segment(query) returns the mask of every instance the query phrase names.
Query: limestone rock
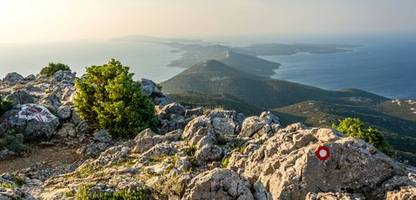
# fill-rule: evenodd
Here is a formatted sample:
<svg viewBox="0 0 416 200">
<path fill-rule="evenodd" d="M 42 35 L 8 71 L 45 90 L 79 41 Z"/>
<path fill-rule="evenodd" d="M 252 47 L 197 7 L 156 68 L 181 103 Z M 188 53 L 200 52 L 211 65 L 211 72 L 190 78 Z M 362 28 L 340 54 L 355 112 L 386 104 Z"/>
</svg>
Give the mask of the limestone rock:
<svg viewBox="0 0 416 200">
<path fill-rule="evenodd" d="M 151 129 L 147 129 L 138 134 L 134 140 L 133 151 L 135 153 L 142 153 L 148 150 L 157 144 L 166 142 L 170 142 L 177 141 L 180 137 L 182 132 L 179 130 L 173 131 L 164 135 L 156 135 Z"/>
<path fill-rule="evenodd" d="M 236 173 L 230 170 L 218 168 L 202 173 L 192 179 L 188 186 L 182 199 L 187 200 L 199 200 L 222 199 L 226 200 L 228 199 L 249 200 L 254 199 L 252 194 L 247 186 L 246 182 L 239 177 Z"/>
<path fill-rule="evenodd" d="M 60 108 L 59 106 L 57 113 L 58 113 L 58 117 L 62 120 L 67 120 L 71 118 L 73 110 L 72 107 L 68 106 L 61 106 Z"/>
<path fill-rule="evenodd" d="M 52 77 L 51 76 L 52 82 L 57 83 L 64 83 L 73 84 L 74 81 L 76 77 L 76 73 L 70 71 L 66 71 L 60 70 L 56 72 L 55 73 Z"/>
<path fill-rule="evenodd" d="M 63 138 L 70 137 L 74 137 L 76 136 L 76 132 L 75 125 L 71 123 L 66 123 L 62 124 L 62 127 L 58 130 L 57 135 Z"/>
<path fill-rule="evenodd" d="M 262 144 L 259 148 L 249 155 L 242 155 L 236 158 L 237 154 L 231 159 L 228 167 L 237 171 L 253 183 L 258 182 L 264 185 L 274 199 L 304 199 L 308 193 L 353 191 L 356 193 L 361 193 L 368 198 L 377 198 L 390 188 L 382 184 L 396 176 L 406 178 L 405 173 L 403 168 L 385 155 L 381 153 L 373 151 L 373 147 L 360 140 L 344 137 L 340 134 L 330 129 L 309 129 L 299 124 L 294 124 L 278 131 L 277 133 Z M 324 162 L 317 159 L 314 152 L 321 145 L 328 145 L 331 151 L 331 155 L 329 159 Z M 397 182 L 396 186 L 401 185 Z"/>
<path fill-rule="evenodd" d="M 14 85 L 24 80 L 24 77 L 21 75 L 15 72 L 11 72 L 13 73 L 8 73 L 3 80 L 3 83 L 5 83 L 9 85 Z"/>
<path fill-rule="evenodd" d="M 362 200 L 366 198 L 361 194 L 339 193 L 341 192 L 334 193 L 332 192 L 327 192 L 329 193 L 308 193 L 308 194 L 305 199 L 306 200 Z"/>
<path fill-rule="evenodd" d="M 146 96 L 150 97 L 155 105 L 159 105 L 163 106 L 168 104 L 172 102 L 171 101 L 170 98 L 163 94 L 159 89 L 156 83 L 151 80 L 147 79 L 141 79 L 140 82 L 142 90 L 142 93 Z"/>
<path fill-rule="evenodd" d="M 24 105 L 19 105 L 15 108 L 5 113 L 4 116 L 5 120 L 3 122 L 7 128 L 14 129 L 23 130 L 25 138 L 30 139 L 40 139 L 44 137 L 49 138 L 54 134 L 56 129 L 59 125 L 59 119 L 54 115 L 46 108 L 42 106 L 34 104 L 22 104 Z"/>
<path fill-rule="evenodd" d="M 200 149 L 196 151 L 196 158 L 199 163 L 203 163 L 213 161 L 219 161 L 221 160 L 223 156 L 223 152 L 221 148 L 219 146 L 211 144 L 207 144 L 203 146 Z"/>
<path fill-rule="evenodd" d="M 34 103 L 35 101 L 32 95 L 31 95 L 27 92 L 24 90 L 18 90 L 6 96 L 6 100 L 12 101 L 15 104 L 23 104 Z"/>
<path fill-rule="evenodd" d="M 185 112 L 185 107 L 178 103 L 172 103 L 167 105 L 166 105 L 156 109 L 157 113 L 156 113 L 159 118 L 160 124 L 161 124 L 159 128 L 158 127 L 159 132 L 167 132 L 179 129 L 183 129 L 185 125 L 186 121 L 185 116 L 184 118 Z"/>
<path fill-rule="evenodd" d="M 94 157 L 98 155 L 105 150 L 110 147 L 113 143 L 112 137 L 111 136 L 107 129 L 102 129 L 94 133 L 94 142 L 90 144 L 85 148 L 85 152 L 86 156 L 90 157 Z"/>
<path fill-rule="evenodd" d="M 412 187 L 404 187 L 397 191 L 392 191 L 387 193 L 387 195 L 386 200 L 405 200 L 416 200 L 416 187 L 414 186 Z"/>
<path fill-rule="evenodd" d="M 269 111 L 267 112 L 263 112 L 258 116 L 253 116 L 249 117 L 244 120 L 242 125 L 242 129 L 239 135 L 239 136 L 244 137 L 251 137 L 256 134 L 257 134 L 261 137 L 262 136 L 268 136 L 277 131 L 280 126 L 279 118 L 273 114 Z"/>
</svg>

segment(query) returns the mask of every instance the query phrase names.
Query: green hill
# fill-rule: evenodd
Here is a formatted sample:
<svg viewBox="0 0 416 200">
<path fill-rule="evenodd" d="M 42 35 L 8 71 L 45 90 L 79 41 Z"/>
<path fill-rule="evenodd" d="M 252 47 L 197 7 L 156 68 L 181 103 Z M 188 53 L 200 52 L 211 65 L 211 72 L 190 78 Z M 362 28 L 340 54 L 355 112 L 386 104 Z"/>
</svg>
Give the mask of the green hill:
<svg viewBox="0 0 416 200">
<path fill-rule="evenodd" d="M 358 90 L 330 91 L 291 82 L 272 79 L 264 77 L 260 77 L 237 70 L 221 62 L 213 60 L 209 60 L 195 65 L 176 76 L 162 83 L 163 88 L 166 93 L 176 94 L 185 93 L 190 91 L 209 94 L 228 94 L 237 98 L 249 104 L 263 109 L 281 107 L 309 100 L 324 100 L 336 102 L 348 102 L 352 104 L 358 103 L 363 104 L 372 104 L 386 100 L 384 97 L 378 96 L 373 94 Z"/>
<path fill-rule="evenodd" d="M 338 120 L 347 117 L 357 117 L 366 123 L 384 131 L 389 144 L 393 147 L 397 158 L 403 160 L 409 160 L 411 164 L 416 164 L 416 152 L 412 146 L 416 145 L 416 122 L 409 113 L 410 109 L 404 106 L 396 109 L 397 105 L 391 103 L 390 99 L 356 89 L 347 89 L 336 91 L 331 91 L 286 81 L 277 80 L 253 75 L 233 68 L 219 61 L 210 60 L 195 65 L 174 77 L 162 83 L 163 91 L 169 94 L 177 101 L 187 105 L 194 106 L 222 107 L 228 109 L 234 109 L 249 115 L 255 114 L 264 110 L 271 110 L 281 117 L 282 123 L 287 124 L 300 121 L 312 126 L 325 126 L 329 127 Z"/>
</svg>

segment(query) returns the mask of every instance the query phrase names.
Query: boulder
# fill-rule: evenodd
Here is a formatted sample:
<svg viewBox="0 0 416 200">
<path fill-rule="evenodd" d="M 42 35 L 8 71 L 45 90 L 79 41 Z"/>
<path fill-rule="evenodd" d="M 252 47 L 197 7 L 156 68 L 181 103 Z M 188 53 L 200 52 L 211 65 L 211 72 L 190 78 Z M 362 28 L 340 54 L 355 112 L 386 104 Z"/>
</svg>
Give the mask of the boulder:
<svg viewBox="0 0 416 200">
<path fill-rule="evenodd" d="M 254 199 L 252 194 L 247 184 L 244 180 L 239 177 L 239 175 L 232 171 L 227 169 L 221 169 L 217 168 L 212 170 L 204 172 L 198 175 L 191 180 L 188 186 L 182 199 L 187 200 L 204 200 L 217 199 L 232 200 L 236 199 L 241 200 L 250 200 Z"/>
<path fill-rule="evenodd" d="M 59 125 L 59 119 L 54 115 L 46 108 L 42 106 L 35 104 L 22 104 L 4 114 L 4 119 L 3 124 L 11 129 L 22 130 L 26 139 L 31 139 L 50 138 L 54 134 L 56 129 Z"/>
<path fill-rule="evenodd" d="M 273 114 L 269 111 L 261 112 L 260 116 L 254 116 L 248 117 L 244 120 L 242 125 L 242 129 L 239 135 L 239 136 L 244 137 L 251 137 L 256 134 L 257 135 L 261 136 L 265 135 L 269 135 L 277 131 L 280 126 L 279 118 Z"/>
<path fill-rule="evenodd" d="M 6 100 L 8 100 L 14 103 L 15 104 L 23 104 L 34 103 L 35 101 L 35 100 L 32 95 L 27 92 L 24 90 L 17 90 L 6 96 Z"/>
<path fill-rule="evenodd" d="M 54 109 L 57 109 L 61 106 L 61 102 L 59 98 L 54 94 L 48 94 L 48 95 L 42 98 L 41 103 Z"/>
<path fill-rule="evenodd" d="M 96 142 L 107 143 L 111 143 L 112 141 L 112 137 L 108 130 L 104 129 L 102 129 L 94 133 L 94 141 Z"/>
<path fill-rule="evenodd" d="M 11 72 L 13 73 L 8 73 L 3 80 L 3 83 L 10 85 L 14 85 L 18 83 L 23 81 L 24 79 L 25 78 L 21 75 L 15 72 Z"/>
<path fill-rule="evenodd" d="M 168 117 L 168 116 L 173 114 L 178 115 L 184 115 L 186 110 L 185 107 L 180 104 L 175 102 L 176 103 L 171 103 L 162 107 L 158 112 L 157 114 L 162 118 L 164 118 Z"/>
<path fill-rule="evenodd" d="M 57 131 L 57 135 L 63 138 L 70 137 L 74 137 L 76 136 L 76 132 L 75 125 L 71 123 L 64 123 L 61 128 Z"/>
<path fill-rule="evenodd" d="M 266 125 L 267 123 L 259 117 L 257 116 L 250 116 L 252 117 L 248 117 L 243 121 L 242 128 L 242 129 L 240 133 L 240 136 L 245 137 L 250 137 Z"/>
<path fill-rule="evenodd" d="M 172 131 L 178 129 L 183 129 L 184 126 L 186 121 L 184 116 L 185 114 L 185 110 L 186 110 L 181 104 L 177 103 L 172 103 L 159 108 L 157 106 L 156 109 L 158 118 L 159 116 L 160 125 L 158 129 L 160 133 Z"/>
<path fill-rule="evenodd" d="M 32 74 L 29 75 L 24 78 L 25 81 L 34 81 L 36 78 L 36 76 Z"/>
<path fill-rule="evenodd" d="M 55 73 L 51 78 L 51 81 L 54 83 L 66 83 L 73 84 L 76 77 L 76 73 L 70 72 L 72 71 L 66 71 L 60 70 L 56 72 Z"/>
<path fill-rule="evenodd" d="M 223 155 L 223 151 L 219 146 L 211 144 L 206 144 L 196 151 L 195 156 L 197 161 L 201 164 L 214 161 L 219 161 L 222 159 Z"/>
<path fill-rule="evenodd" d="M 94 157 L 98 155 L 102 152 L 114 144 L 112 137 L 108 131 L 109 130 L 103 129 L 100 130 L 94 133 L 94 141 L 86 146 L 86 148 L 84 149 L 86 156 L 90 157 Z"/>
<path fill-rule="evenodd" d="M 242 119 L 242 115 L 234 111 L 220 110 L 214 110 L 209 113 L 205 115 L 200 116 L 193 119 L 186 125 L 182 137 L 185 139 L 195 140 L 194 136 L 196 136 L 200 139 L 202 137 L 201 133 L 212 134 L 216 138 L 220 137 L 222 139 L 234 136 L 239 132 L 241 125 Z M 205 129 L 205 131 L 201 132 L 200 129 Z"/>
<path fill-rule="evenodd" d="M 147 96 L 151 96 L 155 94 L 156 93 L 160 93 L 159 89 L 157 88 L 157 84 L 151 80 L 142 78 L 140 81 L 142 90 L 142 93 Z"/>
<path fill-rule="evenodd" d="M 355 194 L 345 193 L 335 192 L 337 193 L 332 192 L 329 192 L 325 193 L 308 193 L 308 194 L 305 199 L 306 200 L 362 200 L 366 198 L 361 194 Z"/>
<path fill-rule="evenodd" d="M 202 115 L 204 110 L 203 109 L 202 107 L 196 107 L 198 108 L 188 109 L 186 110 L 185 115 L 186 118 L 195 117 Z"/>
<path fill-rule="evenodd" d="M 395 181 L 395 188 L 402 184 L 407 185 L 410 181 L 403 168 L 385 155 L 379 152 L 372 146 L 365 143 L 364 141 L 345 137 L 341 134 L 329 129 L 306 128 L 300 124 L 294 124 L 278 131 L 275 135 L 269 138 L 256 150 L 250 154 L 237 156 L 240 152 L 233 153 L 232 158 L 228 164 L 228 168 L 236 170 L 253 183 L 258 182 L 262 184 L 270 193 L 273 199 L 304 199 L 308 193 L 333 192 L 342 193 L 346 191 L 363 194 L 367 198 L 382 198 L 385 192 L 389 190 L 392 182 L 388 182 L 395 176 L 400 177 L 408 181 Z M 315 154 L 316 149 L 325 144 L 330 150 L 330 156 L 326 161 L 322 161 L 317 158 Z"/>
<path fill-rule="evenodd" d="M 148 150 L 157 144 L 167 142 L 171 142 L 179 140 L 182 133 L 180 130 L 173 131 L 164 135 L 157 135 L 150 129 L 146 129 L 137 135 L 134 140 L 133 151 L 135 153 L 142 153 Z"/>
<path fill-rule="evenodd" d="M 163 94 L 158 87 L 156 83 L 151 80 L 147 79 L 141 79 L 140 82 L 142 90 L 142 93 L 146 96 L 150 97 L 155 105 L 159 105 L 163 106 L 168 104 L 172 102 L 170 98 Z"/>
<path fill-rule="evenodd" d="M 58 116 L 61 120 L 67 120 L 71 118 L 73 110 L 72 107 L 68 106 L 63 106 L 59 107 L 57 112 Z"/>
<path fill-rule="evenodd" d="M 387 195 L 386 200 L 415 200 L 416 198 L 416 187 L 414 186 L 410 187 L 403 187 L 399 190 L 393 191 L 388 192 Z"/>
</svg>

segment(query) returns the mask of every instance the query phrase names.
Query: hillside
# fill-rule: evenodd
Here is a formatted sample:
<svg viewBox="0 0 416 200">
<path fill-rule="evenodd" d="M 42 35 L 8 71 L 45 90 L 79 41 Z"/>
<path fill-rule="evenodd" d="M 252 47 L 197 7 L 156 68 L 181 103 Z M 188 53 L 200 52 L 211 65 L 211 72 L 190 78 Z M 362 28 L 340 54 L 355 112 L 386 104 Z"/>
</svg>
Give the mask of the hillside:
<svg viewBox="0 0 416 200">
<path fill-rule="evenodd" d="M 248 73 L 255 74 L 259 76 L 269 76 L 274 73 L 274 70 L 279 68 L 280 64 L 268 61 L 249 54 L 243 54 L 234 52 L 231 48 L 226 46 L 220 45 L 209 45 L 189 44 L 173 43 L 169 43 L 169 45 L 175 47 L 179 51 L 183 52 L 182 57 L 178 59 L 171 62 L 168 66 L 173 66 L 177 67 L 186 68 L 195 64 L 208 60 L 218 60 L 229 65 L 231 67 Z"/>
<path fill-rule="evenodd" d="M 250 104 L 260 108 L 273 108 L 285 106 L 309 100 L 326 100 L 335 102 L 348 102 L 352 104 L 371 104 L 387 100 L 383 97 L 379 96 L 373 94 L 358 90 L 330 91 L 291 82 L 278 80 L 262 77 L 260 77 L 237 70 L 219 61 L 209 60 L 195 65 L 174 77 L 162 83 L 163 90 L 167 93 L 174 94 L 184 93 L 190 91 L 209 94 L 228 94 L 238 98 Z"/>
<path fill-rule="evenodd" d="M 238 110 L 252 115 L 252 111 L 273 110 L 281 119 L 284 124 L 288 124 L 299 121 L 312 126 L 329 127 L 340 119 L 347 117 L 358 117 L 366 123 L 384 131 L 388 142 L 394 149 L 398 159 L 406 160 L 416 165 L 416 153 L 413 147 L 416 143 L 416 124 L 411 114 L 409 106 L 404 101 L 401 109 L 393 109 L 399 107 L 386 98 L 363 91 L 354 89 L 348 89 L 337 91 L 330 91 L 291 82 L 276 80 L 255 76 L 232 68 L 218 61 L 208 61 L 196 65 L 167 81 L 162 83 L 164 92 L 171 94 L 174 99 L 182 103 L 195 106 L 200 105 L 212 105 Z"/>
</svg>

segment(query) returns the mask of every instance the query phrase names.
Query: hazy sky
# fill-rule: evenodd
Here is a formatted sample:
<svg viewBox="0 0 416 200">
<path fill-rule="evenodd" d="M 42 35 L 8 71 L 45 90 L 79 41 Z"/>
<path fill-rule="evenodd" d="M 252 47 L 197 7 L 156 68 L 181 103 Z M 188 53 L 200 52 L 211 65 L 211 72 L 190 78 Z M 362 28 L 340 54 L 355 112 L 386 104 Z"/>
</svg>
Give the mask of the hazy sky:
<svg viewBox="0 0 416 200">
<path fill-rule="evenodd" d="M 328 34 L 339 33 L 398 32 L 416 32 L 416 0 L 410 0 L 0 0 L 0 43 L 13 43 L 62 41 L 84 39 L 102 39 L 134 34 L 160 36 L 195 36 L 203 37 L 207 36 L 265 34 L 278 33 L 324 33 Z"/>
</svg>

